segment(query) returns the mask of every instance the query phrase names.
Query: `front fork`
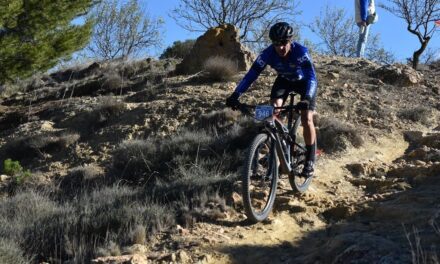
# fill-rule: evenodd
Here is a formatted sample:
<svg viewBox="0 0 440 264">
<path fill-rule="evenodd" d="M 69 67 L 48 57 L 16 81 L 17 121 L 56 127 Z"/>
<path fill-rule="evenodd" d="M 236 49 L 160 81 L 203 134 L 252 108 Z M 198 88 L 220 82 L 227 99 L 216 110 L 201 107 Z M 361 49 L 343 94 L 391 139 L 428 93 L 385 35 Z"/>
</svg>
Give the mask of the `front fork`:
<svg viewBox="0 0 440 264">
<path fill-rule="evenodd" d="M 281 173 L 286 174 L 290 173 L 292 171 L 291 162 L 292 162 L 290 152 L 291 154 L 290 146 L 290 142 L 281 143 L 286 139 L 280 137 L 280 135 L 274 131 L 273 130 L 275 129 L 266 127 L 265 130 L 275 143 L 275 149 L 280 162 Z"/>
</svg>

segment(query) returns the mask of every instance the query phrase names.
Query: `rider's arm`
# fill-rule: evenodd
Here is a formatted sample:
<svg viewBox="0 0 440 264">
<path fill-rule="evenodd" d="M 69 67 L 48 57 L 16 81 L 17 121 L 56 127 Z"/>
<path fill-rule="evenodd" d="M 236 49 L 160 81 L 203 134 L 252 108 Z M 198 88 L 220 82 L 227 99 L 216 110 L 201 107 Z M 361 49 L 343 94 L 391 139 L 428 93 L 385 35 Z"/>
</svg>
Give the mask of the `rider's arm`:
<svg viewBox="0 0 440 264">
<path fill-rule="evenodd" d="M 308 98 L 312 98 L 315 96 L 317 89 L 317 83 L 316 74 L 309 54 L 307 48 L 303 47 L 302 46 L 300 50 L 301 54 L 298 60 L 300 66 L 304 75 L 303 77 L 306 82 L 307 82 L 306 97 Z"/>
<path fill-rule="evenodd" d="M 253 82 L 257 79 L 260 74 L 264 69 L 267 64 L 267 56 L 264 52 L 257 57 L 257 58 L 246 75 L 244 77 L 240 83 L 239 83 L 234 92 L 239 94 L 240 95 L 247 91 L 247 90 Z"/>
</svg>

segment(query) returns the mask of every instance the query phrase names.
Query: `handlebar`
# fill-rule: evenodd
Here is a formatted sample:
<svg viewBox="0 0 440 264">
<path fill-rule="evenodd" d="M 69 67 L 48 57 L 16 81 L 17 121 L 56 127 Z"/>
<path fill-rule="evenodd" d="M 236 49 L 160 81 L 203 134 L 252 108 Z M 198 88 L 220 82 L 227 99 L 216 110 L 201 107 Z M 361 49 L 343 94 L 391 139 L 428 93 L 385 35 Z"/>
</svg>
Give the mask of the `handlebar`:
<svg viewBox="0 0 440 264">
<path fill-rule="evenodd" d="M 254 109 L 259 105 L 252 105 L 241 103 L 239 103 L 236 108 L 237 109 L 241 112 L 246 115 L 252 115 L 252 113 L 248 110 L 250 109 Z M 277 107 L 273 107 L 274 109 L 278 109 L 282 110 L 278 113 L 281 115 L 285 114 L 286 113 L 291 110 L 297 111 L 301 110 L 296 106 L 298 105 L 288 105 L 286 106 Z"/>
</svg>

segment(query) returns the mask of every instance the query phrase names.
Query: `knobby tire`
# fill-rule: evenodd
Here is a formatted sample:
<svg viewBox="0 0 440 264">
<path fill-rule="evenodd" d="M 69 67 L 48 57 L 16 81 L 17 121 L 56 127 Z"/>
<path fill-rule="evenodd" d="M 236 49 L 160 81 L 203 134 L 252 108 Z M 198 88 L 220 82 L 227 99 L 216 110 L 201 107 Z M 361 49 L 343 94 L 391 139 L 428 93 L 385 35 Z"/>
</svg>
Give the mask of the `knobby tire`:
<svg viewBox="0 0 440 264">
<path fill-rule="evenodd" d="M 245 163 L 242 180 L 243 184 L 242 192 L 244 208 L 247 216 L 249 220 L 255 223 L 267 219 L 272 209 L 276 194 L 278 175 L 278 159 L 275 148 L 275 144 L 272 138 L 267 133 L 261 133 L 256 136 L 252 142 L 249 148 Z M 262 201 L 261 196 L 266 196 L 267 191 L 267 196 L 265 201 Z M 260 169 L 266 171 L 259 174 Z M 264 155 L 270 155 L 265 158 Z M 265 165 L 265 159 L 267 162 Z"/>
</svg>

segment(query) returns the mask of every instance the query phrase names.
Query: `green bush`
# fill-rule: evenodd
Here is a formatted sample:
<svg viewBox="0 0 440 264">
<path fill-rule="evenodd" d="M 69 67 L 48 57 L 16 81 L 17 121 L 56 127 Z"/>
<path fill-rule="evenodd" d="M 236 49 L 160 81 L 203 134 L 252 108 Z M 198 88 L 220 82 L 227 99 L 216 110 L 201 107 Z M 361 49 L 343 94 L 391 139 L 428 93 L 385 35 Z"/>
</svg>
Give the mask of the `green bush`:
<svg viewBox="0 0 440 264">
<path fill-rule="evenodd" d="M 14 161 L 10 159 L 5 159 L 3 165 L 3 173 L 7 175 L 12 176 L 16 182 L 17 183 L 19 184 L 23 182 L 23 181 L 31 176 L 31 172 L 28 170 L 24 170 L 19 161 Z"/>
<path fill-rule="evenodd" d="M 174 41 L 172 45 L 165 49 L 165 51 L 160 55 L 159 59 L 174 58 L 178 58 L 182 59 L 187 55 L 189 54 L 195 43 L 195 40 L 190 39 L 182 42 L 180 41 Z"/>
</svg>

